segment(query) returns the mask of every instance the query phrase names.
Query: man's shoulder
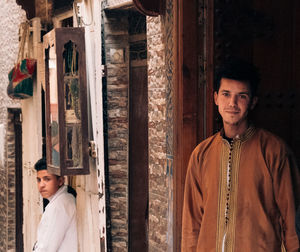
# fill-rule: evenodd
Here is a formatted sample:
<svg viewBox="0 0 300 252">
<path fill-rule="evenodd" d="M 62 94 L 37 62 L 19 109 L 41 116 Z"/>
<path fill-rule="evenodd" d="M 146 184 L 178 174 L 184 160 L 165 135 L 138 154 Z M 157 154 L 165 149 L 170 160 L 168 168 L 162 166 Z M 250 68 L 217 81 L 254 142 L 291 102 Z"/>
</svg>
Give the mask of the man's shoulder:
<svg viewBox="0 0 300 252">
<path fill-rule="evenodd" d="M 290 153 L 291 153 L 291 150 L 284 140 L 279 136 L 265 129 L 259 128 L 256 129 L 256 133 L 254 136 L 259 143 L 261 147 L 267 151 L 268 150 L 272 152 L 279 152 L 283 154 Z"/>
<path fill-rule="evenodd" d="M 268 144 L 274 144 L 276 146 L 286 146 L 286 144 L 284 140 L 279 136 L 265 129 L 261 128 L 257 128 L 256 130 L 256 134 L 255 134 L 259 141 L 262 141 L 267 143 Z"/>
<path fill-rule="evenodd" d="M 65 189 L 64 187 L 59 193 L 55 199 L 56 206 L 57 205 L 59 205 L 63 207 L 67 206 L 69 207 L 74 206 L 74 208 L 76 204 L 75 201 L 75 197 L 70 193 L 68 193 L 67 189 L 64 185 Z"/>
<path fill-rule="evenodd" d="M 203 140 L 194 148 L 193 153 L 204 153 L 210 149 L 214 149 L 218 144 L 219 143 L 221 142 L 222 138 L 219 132 L 218 132 L 213 135 Z"/>
<path fill-rule="evenodd" d="M 66 191 L 63 191 L 58 197 L 59 200 L 69 201 L 71 202 L 75 202 L 75 197 L 70 193 Z"/>
</svg>

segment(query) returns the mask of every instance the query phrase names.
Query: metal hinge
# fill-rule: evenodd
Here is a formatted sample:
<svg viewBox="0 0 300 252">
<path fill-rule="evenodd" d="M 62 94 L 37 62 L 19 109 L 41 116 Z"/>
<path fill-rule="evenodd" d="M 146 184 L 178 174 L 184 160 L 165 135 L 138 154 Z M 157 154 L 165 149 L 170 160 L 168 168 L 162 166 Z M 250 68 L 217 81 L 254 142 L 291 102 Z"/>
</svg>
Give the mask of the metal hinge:
<svg viewBox="0 0 300 252">
<path fill-rule="evenodd" d="M 95 158 L 97 157 L 96 145 L 95 141 L 89 141 L 89 153 L 90 157 Z"/>
<path fill-rule="evenodd" d="M 107 77 L 107 66 L 105 65 L 101 65 L 102 78 L 103 77 Z"/>
</svg>

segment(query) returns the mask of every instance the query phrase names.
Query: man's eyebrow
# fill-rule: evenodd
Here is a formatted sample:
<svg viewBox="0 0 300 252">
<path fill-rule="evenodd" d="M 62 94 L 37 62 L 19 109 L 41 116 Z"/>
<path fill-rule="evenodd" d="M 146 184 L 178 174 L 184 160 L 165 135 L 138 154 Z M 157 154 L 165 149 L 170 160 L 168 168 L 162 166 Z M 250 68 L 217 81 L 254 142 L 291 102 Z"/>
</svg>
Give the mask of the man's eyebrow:
<svg viewBox="0 0 300 252">
<path fill-rule="evenodd" d="M 219 92 L 224 93 L 231 93 L 229 92 L 231 91 L 227 90 L 221 89 L 223 90 L 219 90 Z"/>
<path fill-rule="evenodd" d="M 47 175 L 40 177 L 37 176 L 36 178 L 39 179 L 51 178 L 51 176 Z"/>
<path fill-rule="evenodd" d="M 239 94 L 245 94 L 250 95 L 250 91 L 243 91 L 241 92 L 237 93 Z M 229 90 L 223 89 L 219 91 L 221 92 L 225 92 L 229 93 L 232 91 Z"/>
<path fill-rule="evenodd" d="M 247 91 L 241 91 L 243 92 L 239 92 L 239 94 L 249 94 L 251 92 Z"/>
</svg>

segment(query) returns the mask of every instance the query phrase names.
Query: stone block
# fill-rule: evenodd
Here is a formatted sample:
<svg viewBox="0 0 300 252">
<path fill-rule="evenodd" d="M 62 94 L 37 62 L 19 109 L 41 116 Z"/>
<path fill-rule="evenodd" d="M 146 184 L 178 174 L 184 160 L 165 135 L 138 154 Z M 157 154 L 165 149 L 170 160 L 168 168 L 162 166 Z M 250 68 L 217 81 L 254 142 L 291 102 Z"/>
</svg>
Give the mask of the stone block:
<svg viewBox="0 0 300 252">
<path fill-rule="evenodd" d="M 124 49 L 115 49 L 111 48 L 109 54 L 110 52 L 110 62 L 113 64 L 117 64 L 124 63 L 125 59 L 124 56 Z"/>
</svg>

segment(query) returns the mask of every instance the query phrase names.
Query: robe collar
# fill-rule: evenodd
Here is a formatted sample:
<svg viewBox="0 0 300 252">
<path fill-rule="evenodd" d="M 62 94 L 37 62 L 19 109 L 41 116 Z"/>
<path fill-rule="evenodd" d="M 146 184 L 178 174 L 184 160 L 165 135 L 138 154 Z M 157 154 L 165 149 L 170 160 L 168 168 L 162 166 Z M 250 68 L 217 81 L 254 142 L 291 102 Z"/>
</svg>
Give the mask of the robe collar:
<svg viewBox="0 0 300 252">
<path fill-rule="evenodd" d="M 238 135 L 234 138 L 232 139 L 235 141 L 239 141 L 244 142 L 251 138 L 253 135 L 255 131 L 255 128 L 253 124 L 250 124 L 250 125 L 247 129 L 242 135 Z M 227 138 L 225 136 L 225 132 L 223 127 L 220 131 L 220 136 L 221 136 L 223 140 L 228 142 Z"/>
</svg>

